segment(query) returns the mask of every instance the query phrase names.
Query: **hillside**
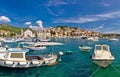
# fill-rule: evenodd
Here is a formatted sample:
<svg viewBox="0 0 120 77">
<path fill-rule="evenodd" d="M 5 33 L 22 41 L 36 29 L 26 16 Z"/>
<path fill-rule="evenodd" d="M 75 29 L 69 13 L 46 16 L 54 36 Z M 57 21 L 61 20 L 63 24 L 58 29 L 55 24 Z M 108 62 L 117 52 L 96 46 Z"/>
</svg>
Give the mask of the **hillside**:
<svg viewBox="0 0 120 77">
<path fill-rule="evenodd" d="M 20 28 L 9 25 L 4 24 L 0 24 L 0 35 L 2 36 L 10 34 L 9 35 L 9 36 L 13 36 L 17 34 L 20 34 L 21 33 L 21 29 L 23 29 L 23 31 L 27 29 L 28 28 Z"/>
</svg>

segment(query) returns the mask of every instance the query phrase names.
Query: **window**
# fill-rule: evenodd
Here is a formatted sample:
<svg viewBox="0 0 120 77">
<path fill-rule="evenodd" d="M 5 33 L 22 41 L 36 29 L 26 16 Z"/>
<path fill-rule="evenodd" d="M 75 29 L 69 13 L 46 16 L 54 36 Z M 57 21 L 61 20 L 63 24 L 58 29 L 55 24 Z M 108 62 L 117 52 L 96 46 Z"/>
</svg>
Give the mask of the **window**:
<svg viewBox="0 0 120 77">
<path fill-rule="evenodd" d="M 11 58 L 23 58 L 23 53 L 11 53 Z"/>
<path fill-rule="evenodd" d="M 101 46 L 96 46 L 96 50 L 101 50 Z"/>
<path fill-rule="evenodd" d="M 106 46 L 103 46 L 103 50 L 109 51 L 108 50 Z"/>
</svg>

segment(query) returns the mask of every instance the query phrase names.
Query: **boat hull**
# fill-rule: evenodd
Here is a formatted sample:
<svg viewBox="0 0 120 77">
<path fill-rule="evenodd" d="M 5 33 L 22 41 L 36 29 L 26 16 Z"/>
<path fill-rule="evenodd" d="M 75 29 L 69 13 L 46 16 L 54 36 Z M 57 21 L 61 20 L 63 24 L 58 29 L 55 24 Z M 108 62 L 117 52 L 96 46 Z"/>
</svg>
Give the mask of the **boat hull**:
<svg viewBox="0 0 120 77">
<path fill-rule="evenodd" d="M 79 47 L 81 51 L 90 52 L 91 48 L 92 47 Z"/>
<path fill-rule="evenodd" d="M 32 51 L 36 51 L 44 49 L 46 49 L 46 47 L 38 47 L 40 48 L 36 47 L 30 47 L 32 48 L 27 48 Z"/>
<path fill-rule="evenodd" d="M 43 59 L 41 60 L 32 60 L 28 61 L 30 60 L 22 61 L 18 61 L 4 60 L 0 60 L 0 66 L 14 68 L 25 68 L 36 67 L 43 66 L 47 66 L 55 64 L 57 59 L 57 55 L 51 55 L 51 57 L 43 57 Z"/>
<path fill-rule="evenodd" d="M 111 64 L 112 62 L 112 60 L 94 60 L 93 62 L 103 68 L 105 68 Z"/>
<path fill-rule="evenodd" d="M 32 51 L 36 51 L 46 49 L 46 47 L 34 47 L 24 46 L 24 48 L 26 48 Z"/>
</svg>

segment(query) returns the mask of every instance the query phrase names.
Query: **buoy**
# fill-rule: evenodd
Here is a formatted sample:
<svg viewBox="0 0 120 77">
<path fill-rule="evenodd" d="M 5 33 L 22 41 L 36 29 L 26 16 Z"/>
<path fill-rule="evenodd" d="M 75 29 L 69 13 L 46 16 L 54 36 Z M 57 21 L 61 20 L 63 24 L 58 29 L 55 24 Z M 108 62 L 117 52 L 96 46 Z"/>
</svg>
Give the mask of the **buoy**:
<svg viewBox="0 0 120 77">
<path fill-rule="evenodd" d="M 60 50 L 59 55 L 63 55 L 63 52 L 61 51 Z"/>
<path fill-rule="evenodd" d="M 72 54 L 72 51 L 66 51 L 65 54 Z"/>
<path fill-rule="evenodd" d="M 6 50 L 8 50 L 8 45 L 5 46 Z"/>
<path fill-rule="evenodd" d="M 59 60 L 57 61 L 62 61 L 61 58 L 61 57 L 63 54 L 63 52 L 61 50 L 59 53 Z"/>
</svg>

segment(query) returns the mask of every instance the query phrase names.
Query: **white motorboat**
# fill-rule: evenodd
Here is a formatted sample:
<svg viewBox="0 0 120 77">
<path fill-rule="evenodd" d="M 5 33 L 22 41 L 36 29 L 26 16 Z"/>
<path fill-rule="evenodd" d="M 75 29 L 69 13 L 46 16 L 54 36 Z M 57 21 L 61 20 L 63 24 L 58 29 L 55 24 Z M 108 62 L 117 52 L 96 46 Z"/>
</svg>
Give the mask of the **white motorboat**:
<svg viewBox="0 0 120 77">
<path fill-rule="evenodd" d="M 47 39 L 40 39 L 41 42 L 50 42 L 52 40 L 49 38 Z"/>
<path fill-rule="evenodd" d="M 111 53 L 108 45 L 103 44 L 101 45 L 95 45 L 94 55 L 93 53 L 92 58 L 94 61 L 94 63 L 104 68 L 108 66 L 110 63 L 111 65 L 111 62 L 115 59 L 113 55 Z"/>
<path fill-rule="evenodd" d="M 24 42 L 24 44 L 29 44 L 25 46 L 22 46 L 31 50 L 37 50 L 46 49 L 46 46 L 55 45 L 63 45 L 63 44 L 55 42 Z"/>
<path fill-rule="evenodd" d="M 9 38 L 11 39 L 4 39 L 3 42 L 8 43 L 18 42 L 13 38 Z"/>
<path fill-rule="evenodd" d="M 6 47 L 0 47 L 0 54 L 2 52 L 6 52 Z"/>
<path fill-rule="evenodd" d="M 119 41 L 119 39 L 115 38 L 110 38 L 109 41 Z"/>
<path fill-rule="evenodd" d="M 57 55 L 55 54 L 42 55 L 26 56 L 26 52 L 23 51 L 21 52 L 22 51 L 18 52 L 8 51 L 10 52 L 2 53 L 0 55 L 0 66 L 6 67 L 17 68 L 26 68 L 33 67 L 44 66 L 56 64 Z"/>
<path fill-rule="evenodd" d="M 25 45 L 23 47 L 28 49 L 32 51 L 36 51 L 46 49 L 46 46 L 44 45 L 37 45 L 37 43 L 31 42 L 25 42 Z"/>
<path fill-rule="evenodd" d="M 87 41 L 99 41 L 99 37 L 89 37 L 88 36 Z"/>
<path fill-rule="evenodd" d="M 23 47 L 28 49 L 34 51 L 45 49 L 46 49 L 46 46 L 36 45 L 32 46 L 23 46 Z"/>
<path fill-rule="evenodd" d="M 38 42 L 50 42 L 52 40 L 49 38 L 37 38 L 33 39 L 36 40 Z"/>
<path fill-rule="evenodd" d="M 83 45 L 79 46 L 80 50 L 88 52 L 91 50 L 91 47 L 85 46 L 81 46 Z"/>
<path fill-rule="evenodd" d="M 24 52 L 22 51 L 26 52 L 29 52 L 29 49 L 25 48 L 8 48 L 7 50 L 11 52 Z"/>
</svg>

